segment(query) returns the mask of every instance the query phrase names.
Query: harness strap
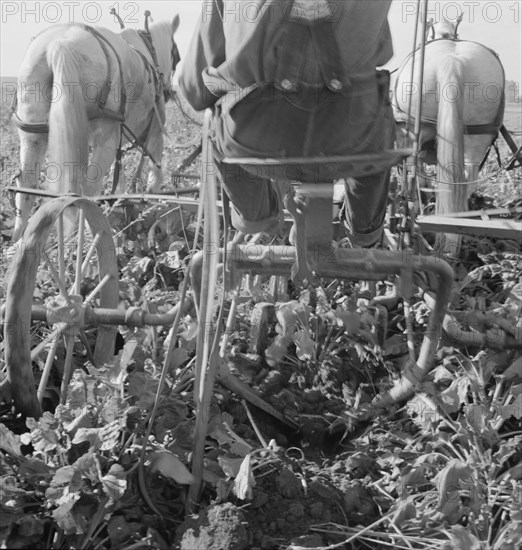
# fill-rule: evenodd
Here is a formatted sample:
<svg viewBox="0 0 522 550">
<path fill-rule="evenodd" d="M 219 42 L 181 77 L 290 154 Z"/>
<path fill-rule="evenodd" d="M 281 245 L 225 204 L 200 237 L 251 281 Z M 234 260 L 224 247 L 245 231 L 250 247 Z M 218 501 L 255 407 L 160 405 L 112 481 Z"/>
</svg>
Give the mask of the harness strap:
<svg viewBox="0 0 522 550">
<path fill-rule="evenodd" d="M 153 43 L 151 34 L 148 31 L 138 30 L 138 33 L 150 54 L 153 61 L 153 67 L 148 61 L 142 53 L 137 50 L 144 60 L 147 65 L 152 67 L 155 80 L 155 104 L 159 103 L 163 88 L 163 76 L 160 70 L 158 59 L 155 47 Z"/>
<path fill-rule="evenodd" d="M 490 124 L 467 126 L 465 126 L 464 134 L 469 135 L 479 135 L 490 134 L 496 136 L 498 135 L 501 123 L 496 124 L 494 123 Z"/>
<path fill-rule="evenodd" d="M 132 130 L 124 123 L 122 123 L 122 133 L 126 133 L 129 135 L 125 136 L 131 141 L 131 146 L 127 150 L 134 148 L 139 149 L 143 155 L 150 159 L 152 163 L 157 167 L 155 168 L 161 169 L 161 164 L 156 161 L 145 147 L 144 142 L 149 131 L 152 123 L 152 118 L 151 118 L 147 127 L 140 137 L 136 136 Z M 132 141 L 129 137 L 130 134 Z"/>
<path fill-rule="evenodd" d="M 124 123 L 122 122 L 120 129 L 120 134 L 118 147 L 116 152 L 115 167 L 114 165 L 113 179 L 111 191 L 111 194 L 114 194 L 117 188 L 119 181 L 121 169 L 123 152 L 122 149 L 122 144 L 123 132 L 122 127 Z"/>
<path fill-rule="evenodd" d="M 155 68 L 148 60 L 144 54 L 135 48 L 131 46 L 141 58 L 145 65 L 147 72 L 152 73 L 154 81 L 155 89 L 155 95 L 154 104 L 158 103 L 160 99 L 162 87 L 162 82 L 160 77 L 159 68 L 156 64 Z"/>
<path fill-rule="evenodd" d="M 17 128 L 24 132 L 38 134 L 49 133 L 49 128 L 48 123 L 32 123 L 23 121 L 15 111 L 12 116 L 13 122 Z M 106 118 L 114 120 L 118 122 L 123 122 L 126 118 L 122 115 L 109 109 L 100 108 L 98 113 L 89 117 L 89 120 L 93 120 L 99 118 Z"/>
<path fill-rule="evenodd" d="M 49 132 L 49 127 L 47 123 L 30 123 L 22 121 L 16 111 L 13 114 L 13 121 L 17 128 L 24 132 L 28 133 L 41 134 Z"/>
<path fill-rule="evenodd" d="M 123 70 L 120 56 L 115 48 L 106 37 L 94 28 L 84 24 L 80 24 L 79 26 L 93 35 L 97 40 L 104 53 L 108 65 L 107 76 L 105 80 L 97 103 L 101 111 L 107 113 L 114 112 L 105 108 L 105 107 L 112 84 L 110 75 L 112 74 L 113 63 L 108 51 L 107 46 L 111 49 L 117 61 L 120 83 L 120 100 L 119 115 L 123 120 L 126 106 L 126 94 L 125 90 Z"/>
<path fill-rule="evenodd" d="M 497 136 L 500 130 L 502 123 L 502 115 L 497 115 L 497 119 L 493 123 L 478 125 L 464 125 L 464 135 L 481 135 L 490 134 L 494 136 Z M 420 119 L 423 125 L 431 128 L 436 131 L 437 127 L 437 122 L 432 120 Z M 405 116 L 400 118 L 399 122 L 406 122 L 408 117 L 406 115 L 398 106 L 393 106 Z M 412 124 L 415 119 L 410 116 L 409 120 Z M 504 110 L 500 109 L 501 113 Z"/>
<path fill-rule="evenodd" d="M 124 122 L 125 118 L 125 115 L 114 111 L 110 109 L 100 108 L 98 112 L 88 118 L 92 120 L 100 118 L 105 118 L 117 121 L 118 122 Z"/>
<path fill-rule="evenodd" d="M 148 31 L 138 30 L 138 34 L 141 38 L 148 50 L 151 55 L 155 68 L 159 69 L 159 64 L 155 47 L 153 43 L 151 34 Z"/>
</svg>

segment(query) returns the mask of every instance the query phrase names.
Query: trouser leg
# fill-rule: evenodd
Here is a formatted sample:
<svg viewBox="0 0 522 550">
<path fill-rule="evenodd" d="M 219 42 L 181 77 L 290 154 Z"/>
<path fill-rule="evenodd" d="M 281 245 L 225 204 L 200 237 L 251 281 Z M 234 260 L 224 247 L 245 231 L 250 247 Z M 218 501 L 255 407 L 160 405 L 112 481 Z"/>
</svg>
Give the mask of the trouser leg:
<svg viewBox="0 0 522 550">
<path fill-rule="evenodd" d="M 357 179 L 347 178 L 345 185 L 346 196 L 341 215 L 342 220 L 352 245 L 367 247 L 374 245 L 381 239 L 385 218 L 388 196 L 389 171 L 385 173 Z"/>
<path fill-rule="evenodd" d="M 234 228 L 246 234 L 250 234 L 263 232 L 270 233 L 276 232 L 283 219 L 282 202 L 281 195 L 270 180 L 246 171 L 239 165 L 225 164 L 215 159 L 216 166 L 222 182 L 224 190 L 231 202 L 231 221 Z"/>
<path fill-rule="evenodd" d="M 341 218 L 353 245 L 366 247 L 374 245 L 381 239 L 384 225 L 388 200 L 390 169 L 385 172 L 355 179 L 350 177 L 345 179 L 345 198 L 341 213 Z M 395 125 L 391 108 L 388 104 L 383 110 L 384 114 L 384 121 L 382 127 L 381 141 L 378 145 L 374 146 L 374 150 L 393 149 L 395 134 Z"/>
</svg>

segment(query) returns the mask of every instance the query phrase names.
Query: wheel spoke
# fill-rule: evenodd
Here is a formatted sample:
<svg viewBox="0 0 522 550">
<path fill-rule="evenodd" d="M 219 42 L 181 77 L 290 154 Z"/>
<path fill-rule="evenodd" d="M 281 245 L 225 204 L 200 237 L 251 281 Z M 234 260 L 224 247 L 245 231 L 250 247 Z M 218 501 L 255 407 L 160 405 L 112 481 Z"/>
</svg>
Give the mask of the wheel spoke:
<svg viewBox="0 0 522 550">
<path fill-rule="evenodd" d="M 53 341 L 47 357 L 45 365 L 40 382 L 37 393 L 38 401 L 42 404 L 44 394 L 46 389 L 49 376 L 52 366 L 60 338 L 60 334 L 57 334 Z"/>
<path fill-rule="evenodd" d="M 101 234 L 97 233 L 91 243 L 81 267 L 81 271 L 80 275 L 83 280 L 86 272 L 89 265 L 90 260 L 96 250 L 98 244 L 101 238 Z"/>
<path fill-rule="evenodd" d="M 84 240 L 85 218 L 85 213 L 83 209 L 80 209 L 79 219 L 78 240 L 77 250 L 76 265 L 75 280 L 73 286 L 73 294 L 80 294 L 81 277 Z"/>
<path fill-rule="evenodd" d="M 68 297 L 68 293 L 63 280 L 56 271 L 50 260 L 46 251 L 43 251 L 44 259 L 50 272 L 53 279 L 58 287 L 60 293 L 67 301 Z"/>
<path fill-rule="evenodd" d="M 84 304 L 86 304 L 96 297 L 96 296 L 103 288 L 107 282 L 111 279 L 111 275 L 110 274 L 106 274 L 103 278 L 98 284 L 85 299 L 83 303 Z"/>
<path fill-rule="evenodd" d="M 68 334 L 66 336 L 66 353 L 65 362 L 60 394 L 60 403 L 65 404 L 67 396 L 67 390 L 71 376 L 72 370 L 72 366 L 74 346 L 74 335 Z"/>
<path fill-rule="evenodd" d="M 35 361 L 40 354 L 50 342 L 59 337 L 66 329 L 68 325 L 65 323 L 58 323 L 55 329 L 34 348 L 32 349 L 31 354 L 31 361 Z"/>
<path fill-rule="evenodd" d="M 63 213 L 60 213 L 57 224 L 58 251 L 59 272 L 59 276 L 62 281 L 66 280 L 65 279 L 65 253 L 64 230 Z"/>
</svg>

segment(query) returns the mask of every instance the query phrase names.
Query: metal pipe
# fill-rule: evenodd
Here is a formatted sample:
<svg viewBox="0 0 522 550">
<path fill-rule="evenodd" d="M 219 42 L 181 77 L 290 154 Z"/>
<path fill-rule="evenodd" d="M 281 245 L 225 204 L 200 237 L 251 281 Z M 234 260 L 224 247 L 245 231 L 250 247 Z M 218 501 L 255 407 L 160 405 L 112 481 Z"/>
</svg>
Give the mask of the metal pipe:
<svg viewBox="0 0 522 550">
<path fill-rule="evenodd" d="M 440 270 L 437 264 L 445 266 L 450 270 L 446 277 L 446 283 L 451 287 L 453 280 L 453 272 L 447 263 L 439 258 L 426 257 L 413 254 L 380 250 L 356 249 L 339 249 L 321 253 L 316 259 L 316 268 L 315 272 L 318 277 L 342 278 L 355 280 L 359 278 L 366 280 L 379 280 L 393 274 L 400 274 L 405 267 L 409 265 L 413 271 L 419 272 Z M 296 261 L 296 247 L 289 245 L 271 245 L 235 244 L 229 245 L 227 254 L 235 269 L 246 272 L 253 271 L 262 274 L 289 275 L 291 267 Z M 201 263 L 193 260 L 191 274 L 194 286 L 198 284 L 198 273 Z M 223 251 L 221 248 L 219 253 L 222 258 Z"/>
<path fill-rule="evenodd" d="M 371 415 L 375 415 L 378 410 L 387 408 L 393 403 L 401 401 L 412 395 L 417 387 L 432 369 L 447 307 L 452 289 L 454 274 L 452 269 L 445 261 L 435 258 L 412 257 L 413 271 L 432 271 L 438 278 L 438 287 L 436 293 L 435 303 L 428 322 L 423 341 L 416 363 L 409 361 L 404 370 L 401 377 L 391 389 L 379 395 L 372 403 Z"/>
<path fill-rule="evenodd" d="M 415 19 L 414 32 L 412 51 L 413 52 L 411 60 L 410 79 L 410 83 L 414 83 L 415 59 L 416 61 L 415 53 L 417 46 L 417 42 L 418 30 L 420 14 L 420 4 L 421 0 L 417 0 L 417 5 L 416 7 L 417 15 Z M 410 135 L 411 115 L 413 92 L 409 97 L 408 103 L 408 107 L 406 123 L 406 134 L 409 145 L 410 139 Z M 403 181 L 404 185 L 406 182 L 406 170 L 404 172 Z M 422 39 L 424 42 L 424 37 Z M 403 162 L 406 163 L 406 160 Z"/>
<path fill-rule="evenodd" d="M 436 271 L 435 264 L 446 265 L 451 272 L 448 281 L 451 288 L 453 272 L 447 263 L 443 259 L 414 255 L 408 252 L 395 252 L 382 250 L 364 249 L 317 249 L 310 250 L 318 276 L 330 276 L 336 270 L 336 277 L 351 279 L 357 278 L 354 274 L 364 274 L 363 279 L 376 280 L 380 277 L 392 274 L 400 274 L 403 269 L 408 266 L 415 271 L 419 272 L 428 271 Z M 289 272 L 286 266 L 291 266 L 296 260 L 296 250 L 294 246 L 276 245 L 269 246 L 246 244 L 239 244 L 228 247 L 228 254 L 231 261 L 237 269 L 247 271 L 251 269 L 266 273 L 266 268 L 275 269 L 284 273 Z M 341 265 L 343 272 L 339 273 Z"/>
<path fill-rule="evenodd" d="M 474 330 L 464 330 L 456 316 L 450 313 L 446 313 L 443 320 L 443 328 L 446 333 L 452 342 L 460 345 L 472 347 L 487 347 L 498 350 L 509 349 L 522 349 L 522 331 L 516 327 L 511 327 L 503 326 L 502 319 L 496 319 L 492 316 L 477 312 L 472 312 L 476 322 L 497 325 L 498 328 L 493 328 L 482 332 L 474 327 Z M 435 307 L 436 297 L 433 292 L 423 292 L 423 299 L 431 310 Z M 508 334 L 504 328 L 513 330 L 514 334 Z"/>
<path fill-rule="evenodd" d="M 173 323 L 177 313 L 180 308 L 182 314 L 186 312 L 195 305 L 191 297 L 187 297 L 183 303 L 178 303 L 166 313 L 162 314 L 156 314 L 150 313 L 140 308 L 130 308 L 126 310 L 113 309 L 109 308 L 92 308 L 87 306 L 85 312 L 85 323 L 97 325 L 124 325 L 140 327 L 145 326 L 162 326 L 169 325 Z M 32 321 L 39 321 L 48 322 L 47 315 L 47 310 L 45 306 L 33 305 L 31 317 Z"/>
</svg>

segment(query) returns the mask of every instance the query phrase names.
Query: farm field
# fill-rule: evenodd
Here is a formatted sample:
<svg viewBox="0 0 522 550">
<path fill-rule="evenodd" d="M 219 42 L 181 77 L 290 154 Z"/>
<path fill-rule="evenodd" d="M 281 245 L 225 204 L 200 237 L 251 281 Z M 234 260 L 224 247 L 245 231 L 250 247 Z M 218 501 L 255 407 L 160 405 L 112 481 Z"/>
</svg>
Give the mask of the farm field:
<svg viewBox="0 0 522 550">
<path fill-rule="evenodd" d="M 352 411 L 371 407 L 372 398 L 396 381 L 409 360 L 405 331 L 410 325 L 415 353 L 419 353 L 430 309 L 421 291 L 412 296 L 409 326 L 401 299 L 393 295 L 392 281 L 378 285 L 379 300 L 371 301 L 362 282 L 323 281 L 318 287 L 301 291 L 287 284 L 267 323 L 262 349 L 251 348 L 260 303 L 273 302 L 268 279 L 251 279 L 244 284 L 223 354 L 222 367 L 263 398 L 268 410 L 258 408 L 225 384 L 217 384 L 208 408 L 210 424 L 206 441 L 204 485 L 199 515 L 185 517 L 190 460 L 194 441 L 195 415 L 193 399 L 196 327 L 194 309 L 181 318 L 180 335 L 157 410 L 154 404 L 169 341 L 168 328 L 119 328 L 118 347 L 113 363 L 96 370 L 79 352 L 66 403 L 58 405 L 63 345 L 57 350 L 42 419 L 23 422 L 4 404 L 0 410 L 0 540 L 3 548 L 35 548 L 233 550 L 324 548 L 368 549 L 517 550 L 522 544 L 522 324 L 522 258 L 519 241 L 466 238 L 460 261 L 450 260 L 457 276 L 450 306 L 453 321 L 468 338 L 464 343 L 442 334 L 434 369 L 409 402 L 397 405 L 368 422 L 355 423 Z M 164 313 L 179 302 L 182 282 L 194 240 L 196 216 L 162 201 L 122 201 L 101 204 L 113 232 L 120 280 L 120 307 L 140 306 L 152 313 Z M 166 190 L 199 185 L 200 159 L 180 171 L 178 167 L 199 142 L 199 126 L 202 117 L 181 100 L 185 116 L 176 103 L 169 103 L 163 171 Z M 5 191 L 18 167 L 18 138 L 5 103 L 0 106 L 1 214 L 0 299 L 4 304 L 13 253 L 10 238 L 13 222 L 11 196 Z M 499 208 L 522 198 L 522 170 L 503 171 L 492 151 L 483 172 L 476 203 Z M 522 141 L 522 104 L 507 104 L 505 124 L 518 144 Z M 131 186 L 140 157 L 133 150 L 125 158 L 125 179 Z M 39 278 L 36 299 L 45 304 L 52 282 Z M 511 156 L 505 142 L 499 138 L 499 155 L 503 163 Z M 50 330 L 39 327 L 30 333 L 36 344 Z M 43 362 L 35 360 L 32 368 L 38 378 Z M 292 422 L 279 421 L 273 411 L 283 412 Z M 296 328 L 284 344 L 284 327 Z M 0 359 L 1 377 L 5 376 L 4 359 Z"/>
</svg>

